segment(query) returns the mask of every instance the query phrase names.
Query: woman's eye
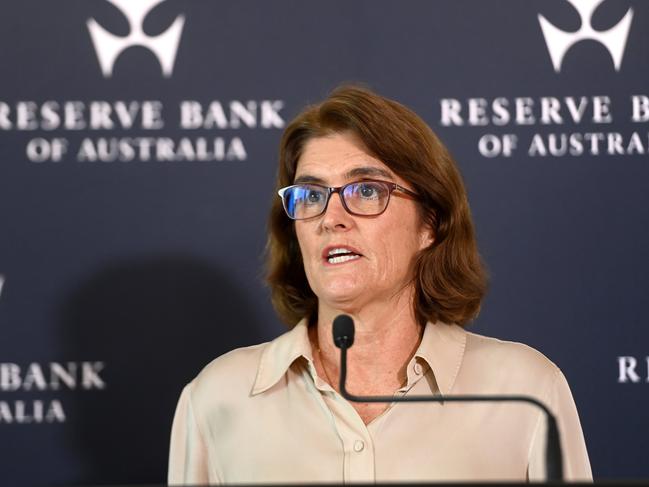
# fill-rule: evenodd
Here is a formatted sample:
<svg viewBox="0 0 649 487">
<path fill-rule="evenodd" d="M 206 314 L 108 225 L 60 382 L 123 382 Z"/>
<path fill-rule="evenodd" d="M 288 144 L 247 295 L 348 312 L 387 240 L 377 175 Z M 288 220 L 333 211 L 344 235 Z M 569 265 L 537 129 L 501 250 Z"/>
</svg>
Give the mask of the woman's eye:
<svg viewBox="0 0 649 487">
<path fill-rule="evenodd" d="M 359 191 L 360 195 L 364 198 L 371 198 L 376 197 L 377 193 L 376 189 L 373 185 L 369 185 L 365 184 L 361 185 Z"/>
<path fill-rule="evenodd" d="M 308 195 L 307 196 L 307 201 L 310 203 L 317 203 L 321 201 L 322 196 L 320 192 L 316 191 L 309 191 Z"/>
</svg>

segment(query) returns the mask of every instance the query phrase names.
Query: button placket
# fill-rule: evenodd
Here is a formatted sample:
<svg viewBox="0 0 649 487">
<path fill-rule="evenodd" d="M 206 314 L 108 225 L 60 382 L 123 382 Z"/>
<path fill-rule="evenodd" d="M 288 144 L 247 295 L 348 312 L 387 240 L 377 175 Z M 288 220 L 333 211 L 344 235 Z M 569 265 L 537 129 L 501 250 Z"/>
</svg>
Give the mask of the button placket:
<svg viewBox="0 0 649 487">
<path fill-rule="evenodd" d="M 337 432 L 343 443 L 344 453 L 343 476 L 343 483 L 352 482 L 375 482 L 375 464 L 372 441 L 368 429 L 350 403 L 335 391 L 331 394 L 321 394 L 331 412 Z"/>
</svg>

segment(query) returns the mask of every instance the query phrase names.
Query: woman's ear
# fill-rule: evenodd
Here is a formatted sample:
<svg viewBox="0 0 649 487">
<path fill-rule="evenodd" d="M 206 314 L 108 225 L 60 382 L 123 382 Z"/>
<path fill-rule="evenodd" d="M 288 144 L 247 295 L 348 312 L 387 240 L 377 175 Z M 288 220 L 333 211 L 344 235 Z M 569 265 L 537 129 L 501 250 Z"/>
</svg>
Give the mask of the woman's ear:
<svg viewBox="0 0 649 487">
<path fill-rule="evenodd" d="M 435 235 L 433 230 L 428 224 L 424 224 L 420 236 L 420 250 L 430 247 L 434 243 L 435 239 Z"/>
</svg>

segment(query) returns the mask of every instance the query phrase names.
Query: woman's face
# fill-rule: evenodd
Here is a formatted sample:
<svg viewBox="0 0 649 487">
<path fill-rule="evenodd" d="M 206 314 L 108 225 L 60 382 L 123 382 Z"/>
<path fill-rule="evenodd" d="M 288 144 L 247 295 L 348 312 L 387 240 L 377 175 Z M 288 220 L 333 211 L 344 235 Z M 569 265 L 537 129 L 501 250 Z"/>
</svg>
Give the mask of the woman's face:
<svg viewBox="0 0 649 487">
<path fill-rule="evenodd" d="M 354 313 L 373 303 L 391 301 L 412 286 L 412 274 L 411 263 L 418 252 L 432 243 L 432 234 L 421 222 L 416 201 L 402 197 L 402 193 L 395 191 L 391 196 L 387 209 L 381 215 L 369 217 L 351 215 L 343 208 L 339 194 L 332 194 L 325 213 L 312 219 L 295 221 L 295 227 L 308 281 L 320 304 L 339 310 Z M 373 179 L 393 182 L 412 190 L 410 186 L 379 160 L 368 154 L 361 141 L 349 132 L 308 140 L 297 165 L 295 182 L 309 182 L 335 187 L 363 179 Z M 353 257 L 327 258 L 332 249 L 346 249 L 353 253 Z"/>
</svg>

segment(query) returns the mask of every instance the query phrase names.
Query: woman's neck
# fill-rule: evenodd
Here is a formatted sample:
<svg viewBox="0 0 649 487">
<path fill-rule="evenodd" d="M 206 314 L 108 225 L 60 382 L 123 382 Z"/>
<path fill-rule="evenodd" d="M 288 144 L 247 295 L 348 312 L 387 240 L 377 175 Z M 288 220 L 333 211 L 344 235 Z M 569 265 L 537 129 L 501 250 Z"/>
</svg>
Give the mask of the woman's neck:
<svg viewBox="0 0 649 487">
<path fill-rule="evenodd" d="M 338 390 L 337 379 L 339 375 L 340 351 L 333 343 L 332 334 L 332 323 L 335 317 L 342 313 L 349 314 L 354 321 L 355 327 L 354 345 L 348 350 L 348 374 L 347 389 L 354 394 L 392 394 L 404 384 L 406 377 L 406 367 L 419 345 L 423 330 L 414 317 L 412 304 L 413 294 L 411 290 L 391 301 L 366 305 L 360 310 L 347 309 L 339 310 L 322 304 L 319 306 L 317 326 L 311 331 L 311 338 L 314 351 L 326 373 L 323 377 L 330 377 L 336 383 L 331 386 Z"/>
</svg>

